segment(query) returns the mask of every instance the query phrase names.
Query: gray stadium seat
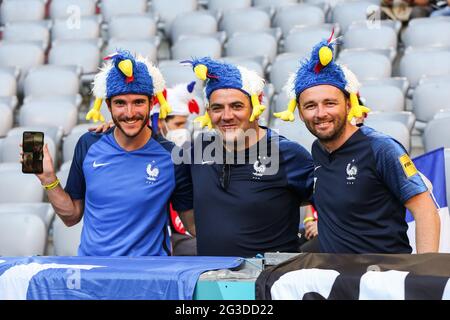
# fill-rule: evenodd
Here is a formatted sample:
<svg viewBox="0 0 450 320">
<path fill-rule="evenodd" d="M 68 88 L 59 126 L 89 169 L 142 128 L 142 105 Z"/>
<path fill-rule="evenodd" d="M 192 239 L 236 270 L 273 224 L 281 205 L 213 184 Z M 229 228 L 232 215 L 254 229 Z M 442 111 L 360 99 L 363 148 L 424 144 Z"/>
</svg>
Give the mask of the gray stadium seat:
<svg viewBox="0 0 450 320">
<path fill-rule="evenodd" d="M 314 46 L 320 41 L 329 39 L 331 33 L 334 26 L 330 24 L 325 24 L 318 26 L 299 26 L 295 27 L 289 32 L 285 38 L 284 45 L 284 52 L 288 52 L 297 53 L 305 57 L 309 57 L 311 51 Z M 335 32 L 335 36 L 338 37 L 338 32 Z"/>
<path fill-rule="evenodd" d="M 302 3 L 300 4 L 281 6 L 277 8 L 274 18 L 274 26 L 280 27 L 284 35 L 287 35 L 292 28 L 299 25 L 310 25 L 315 26 L 320 25 L 325 23 L 325 15 L 322 9 L 317 6 Z"/>
<path fill-rule="evenodd" d="M 0 215 L 0 256 L 21 256 L 44 255 L 47 236 L 47 230 L 44 223 L 40 218 L 35 215 L 26 213 L 6 213 Z"/>
<path fill-rule="evenodd" d="M 170 33 L 172 23 L 177 16 L 183 16 L 188 13 L 196 10 L 198 5 L 197 0 L 173 0 L 169 1 L 165 0 L 152 0 L 152 12 L 156 13 L 160 19 L 164 24 L 164 30 L 166 31 L 166 35 Z"/>
<path fill-rule="evenodd" d="M 26 213 L 35 215 L 41 218 L 45 225 L 48 231 L 50 227 L 52 222 L 55 215 L 55 212 L 50 203 L 0 203 L 0 215 L 7 213 Z"/>
<path fill-rule="evenodd" d="M 101 37 L 100 25 L 101 23 L 101 16 L 88 16 L 86 17 L 81 17 L 77 23 L 71 23 L 66 19 L 57 19 L 53 21 L 53 25 L 51 31 L 53 41 L 58 40 L 93 40 Z"/>
<path fill-rule="evenodd" d="M 222 55 L 222 45 L 218 39 L 214 37 L 210 36 L 181 36 L 173 45 L 171 49 L 171 53 L 172 59 L 179 59 L 177 60 L 189 59 L 195 57 L 209 56 L 214 59 L 220 58 Z"/>
<path fill-rule="evenodd" d="M 368 116 L 369 122 L 373 120 L 378 121 L 386 120 L 400 122 L 406 126 L 410 132 L 411 132 L 414 127 L 415 122 L 416 118 L 414 114 L 410 111 L 386 111 L 382 112 L 378 111 L 373 111 L 375 112 L 370 112 Z"/>
<path fill-rule="evenodd" d="M 185 35 L 211 35 L 215 34 L 218 30 L 218 24 L 216 19 L 210 12 L 206 11 L 194 11 L 175 17 L 174 21 L 172 22 L 170 36 L 173 44 L 180 36 Z"/>
<path fill-rule="evenodd" d="M 354 22 L 359 21 L 379 19 L 380 15 L 379 13 L 380 9 L 379 5 L 366 1 L 344 1 L 337 3 L 332 12 L 332 21 L 339 24 L 343 33 L 345 33 L 348 27 Z"/>
<path fill-rule="evenodd" d="M 151 61 L 155 63 L 157 59 L 157 53 L 159 42 L 159 38 L 152 38 L 152 40 L 146 39 L 148 40 L 143 40 L 135 39 L 137 40 L 117 39 L 109 39 L 108 45 L 105 50 L 103 55 L 105 56 L 113 53 L 120 49 L 128 50 L 133 54 L 137 55 L 141 55 L 145 57 L 148 57 Z"/>
<path fill-rule="evenodd" d="M 60 41 L 59 40 L 54 42 L 49 54 L 49 64 L 52 64 L 62 66 L 76 66 L 81 68 L 83 74 L 99 72 L 98 71 L 100 60 L 100 52 L 97 45 L 90 41 L 78 41 L 74 40 Z"/>
<path fill-rule="evenodd" d="M 77 68 L 51 65 L 45 65 L 43 66 L 37 67 L 30 70 L 27 75 L 24 82 L 24 94 L 27 96 L 32 96 L 36 97 L 41 96 L 64 95 L 75 95 L 79 92 L 80 86 L 80 76 L 76 69 Z"/>
<path fill-rule="evenodd" d="M 80 137 L 84 134 L 88 132 L 88 129 L 93 127 L 94 126 L 90 123 L 86 123 L 88 124 L 82 124 L 78 125 L 72 129 L 72 130 L 64 139 L 62 152 L 63 150 L 63 156 L 62 161 L 65 162 L 72 161 L 75 147 Z"/>
<path fill-rule="evenodd" d="M 254 56 L 256 57 L 224 57 L 219 60 L 221 60 L 226 62 L 241 66 L 254 71 L 257 73 L 262 77 L 264 77 L 264 71 L 266 64 L 267 66 L 268 61 L 259 56 Z"/>
<path fill-rule="evenodd" d="M 411 87 L 416 87 L 420 80 L 424 76 L 429 76 L 446 75 L 450 74 L 450 48 L 416 48 L 410 47 L 407 48 L 403 57 L 401 58 L 399 68 L 400 75 L 404 76 L 409 80 Z"/>
<path fill-rule="evenodd" d="M 252 0 L 236 0 L 232 1 L 226 0 L 208 0 L 208 8 L 210 11 L 217 12 L 221 13 L 232 9 L 241 9 L 251 7 L 252 3 Z"/>
<path fill-rule="evenodd" d="M 100 6 L 101 12 L 105 20 L 109 22 L 112 18 L 119 15 L 128 14 L 142 14 L 146 12 L 148 4 L 147 0 L 127 0 L 126 4 L 125 6 L 122 0 L 105 0 L 100 2 Z"/>
<path fill-rule="evenodd" d="M 13 42 L 24 42 L 31 41 L 36 42 L 44 48 L 48 48 L 47 47 L 49 43 L 50 35 L 49 27 L 47 23 L 37 22 L 17 22 L 6 24 L 3 31 L 3 40 Z"/>
<path fill-rule="evenodd" d="M 273 103 L 273 112 L 281 112 L 285 110 L 286 110 L 289 100 L 286 94 L 285 90 L 281 90 L 277 95 L 275 95 Z"/>
<path fill-rule="evenodd" d="M 52 103 L 49 101 L 32 101 L 34 102 L 27 103 L 22 106 L 19 112 L 19 125 L 24 126 L 49 126 L 62 127 L 65 134 L 68 134 L 77 123 L 78 117 L 78 111 L 76 106 L 68 102 L 64 102 L 60 101 Z"/>
<path fill-rule="evenodd" d="M 426 153 L 427 152 L 441 147 L 450 148 L 450 117 L 446 117 L 444 118 L 431 120 L 426 126 L 423 136 L 423 141 Z"/>
<path fill-rule="evenodd" d="M 0 104 L 0 137 L 6 136 L 7 132 L 12 128 L 13 124 L 13 110 L 9 107 L 3 104 Z"/>
<path fill-rule="evenodd" d="M 406 95 L 409 85 L 407 78 L 403 77 L 390 77 L 392 78 L 372 79 L 368 79 L 360 81 L 363 86 L 366 85 L 370 86 L 379 85 L 386 85 L 396 87 L 404 94 L 402 95 Z"/>
<path fill-rule="evenodd" d="M 24 131 L 40 131 L 44 132 L 44 141 L 48 137 L 51 141 L 52 146 L 49 145 L 49 148 L 52 155 L 53 156 L 55 150 L 52 149 L 56 148 L 59 151 L 60 147 L 64 133 L 62 128 L 58 127 L 54 127 L 48 126 L 45 127 L 41 126 L 17 126 L 12 129 L 8 132 L 8 136 L 19 136 L 21 139 Z"/>
<path fill-rule="evenodd" d="M 77 256 L 78 248 L 80 241 L 81 234 L 83 226 L 83 219 L 77 224 L 73 226 L 69 227 L 65 226 L 61 219 L 56 215 L 53 225 L 53 236 L 54 252 L 56 256 Z"/>
<path fill-rule="evenodd" d="M 164 77 L 167 86 L 170 87 L 180 83 L 188 83 L 195 80 L 195 76 L 192 70 L 192 66 L 188 65 L 182 65 L 179 60 L 165 60 L 159 62 L 159 68 Z M 199 87 L 198 84 L 194 87 L 197 89 Z"/>
<path fill-rule="evenodd" d="M 411 20 L 408 26 L 402 34 L 402 40 L 405 46 L 421 47 L 428 46 L 450 46 L 450 20 L 440 19 L 435 19 L 429 18 L 427 23 L 414 23 L 415 18 Z"/>
<path fill-rule="evenodd" d="M 28 21 L 32 21 L 43 20 L 45 16 L 45 9 L 46 1 L 40 0 L 23 0 L 19 1 L 15 0 L 3 0 L 1 5 L 0 12 L 0 19 L 2 24 L 5 24 L 9 22 Z"/>
<path fill-rule="evenodd" d="M 296 72 L 299 68 L 302 57 L 300 54 L 292 53 L 283 53 L 278 55 L 272 64 L 270 68 L 270 73 L 269 75 L 270 81 L 274 86 L 276 92 L 280 92 L 285 85 L 288 78 L 289 78 L 290 74 Z"/>
<path fill-rule="evenodd" d="M 4 164 L 9 163 L 16 164 L 20 162 L 20 143 L 22 143 L 22 134 L 18 134 L 18 130 L 24 131 L 21 128 L 17 127 L 13 128 L 3 140 L 0 156 L 0 161 Z M 56 155 L 56 147 L 52 137 L 46 134 L 45 131 L 46 128 L 41 128 L 31 127 L 28 129 L 36 129 L 28 131 L 40 131 L 44 132 L 44 143 L 48 144 L 48 148 L 54 162 L 57 162 Z"/>
<path fill-rule="evenodd" d="M 76 0 L 76 3 L 72 0 L 52 0 L 50 4 L 49 12 L 51 19 L 62 19 L 70 17 L 81 17 L 95 15 L 96 13 L 96 8 L 97 0 Z"/>
<path fill-rule="evenodd" d="M 0 203 L 19 203 L 42 202 L 44 195 L 44 190 L 38 178 L 33 174 L 23 174 L 21 170 L 21 163 L 0 163 L 0 173 L 2 177 L 0 180 Z M 20 151 L 17 146 L 17 151 Z"/>
<path fill-rule="evenodd" d="M 377 83 L 375 84 L 363 84 L 360 89 L 360 95 L 365 101 L 365 105 L 369 107 L 373 111 L 403 111 L 405 108 L 405 98 L 404 94 L 401 89 L 395 86 L 387 84 Z"/>
<path fill-rule="evenodd" d="M 392 71 L 392 67 L 390 59 L 385 55 L 377 52 L 377 51 L 358 49 L 347 49 L 342 51 L 339 55 L 337 62 L 345 65 L 349 67 L 356 75 L 360 81 L 372 78 L 387 78 L 391 76 Z"/>
<path fill-rule="evenodd" d="M 143 14 L 139 15 L 121 15 L 116 17 L 108 23 L 108 30 L 109 38 L 122 39 L 132 40 L 137 39 L 148 39 L 153 37 L 156 35 L 157 27 L 155 19 L 151 16 L 147 14 Z"/>
<path fill-rule="evenodd" d="M 277 52 L 277 42 L 276 38 L 272 35 L 264 32 L 250 32 L 248 33 L 235 33 L 228 41 L 225 46 L 226 56 L 252 56 L 256 55 L 268 57 L 269 61 L 273 61 L 276 56 Z"/>
<path fill-rule="evenodd" d="M 3 97 L 12 96 L 16 96 L 17 92 L 17 84 L 15 75 L 12 73 L 10 68 L 0 68 L 0 96 Z"/>
<path fill-rule="evenodd" d="M 425 122 L 432 120 L 435 114 L 439 112 L 439 110 L 450 108 L 450 81 L 444 81 L 440 79 L 427 78 L 422 80 L 414 91 L 413 94 L 413 98 L 412 102 L 413 108 L 418 120 Z"/>
<path fill-rule="evenodd" d="M 389 49 L 391 48 L 396 50 L 397 46 L 397 35 L 395 30 L 389 26 L 381 25 L 378 28 L 368 27 L 362 24 L 354 24 L 350 25 L 347 31 L 343 40 L 343 48 L 354 48 L 377 49 Z"/>
<path fill-rule="evenodd" d="M 289 4 L 294 4 L 298 3 L 298 0 L 279 0 L 275 1 L 271 0 L 253 0 L 253 5 L 256 6 L 283 6 Z"/>
<path fill-rule="evenodd" d="M 234 33 L 239 32 L 250 32 L 261 31 L 269 29 L 271 24 L 270 17 L 266 11 L 255 8 L 242 8 L 226 11 L 223 15 L 221 21 L 219 25 L 220 30 L 226 31 L 228 37 L 231 37 Z"/>
<path fill-rule="evenodd" d="M 67 161 L 69 162 L 64 162 L 59 170 L 56 174 L 56 175 L 60 181 L 62 187 L 65 188 L 65 187 L 67 183 L 68 177 L 70 170 L 71 162 L 73 161 Z"/>
<path fill-rule="evenodd" d="M 405 124 L 399 121 L 381 119 L 377 120 L 376 118 L 372 119 L 369 116 L 364 123 L 367 126 L 392 137 L 403 145 L 405 149 L 409 152 L 410 150 L 411 141 L 410 132 Z"/>
</svg>

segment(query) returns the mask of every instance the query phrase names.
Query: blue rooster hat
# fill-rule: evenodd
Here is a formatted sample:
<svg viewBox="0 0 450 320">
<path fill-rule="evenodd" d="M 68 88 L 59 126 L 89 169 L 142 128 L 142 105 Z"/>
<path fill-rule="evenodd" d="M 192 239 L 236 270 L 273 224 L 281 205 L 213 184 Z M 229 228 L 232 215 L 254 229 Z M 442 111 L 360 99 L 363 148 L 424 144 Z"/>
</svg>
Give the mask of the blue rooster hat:
<svg viewBox="0 0 450 320">
<path fill-rule="evenodd" d="M 261 104 L 261 100 L 265 83 L 265 80 L 254 71 L 243 67 L 219 61 L 214 60 L 209 57 L 204 57 L 181 62 L 183 63 L 189 63 L 192 67 L 195 74 L 200 80 L 205 81 L 205 87 L 204 92 L 208 101 L 213 91 L 220 89 L 236 89 L 241 91 L 250 97 L 253 109 L 250 118 L 251 122 L 258 118 L 266 108 Z M 201 122 L 203 126 L 213 127 L 207 112 L 204 116 L 198 117 L 195 121 Z"/>
<path fill-rule="evenodd" d="M 300 67 L 297 72 L 291 75 L 286 84 L 285 89 L 288 96 L 290 98 L 287 110 L 282 112 L 274 113 L 274 116 L 286 121 L 293 121 L 295 117 L 293 113 L 297 105 L 298 98 L 302 92 L 311 87 L 322 85 L 331 85 L 341 90 L 350 100 L 351 109 L 347 119 L 350 121 L 355 117 L 360 117 L 371 110 L 361 104 L 358 95 L 360 84 L 353 72 L 343 65 L 337 64 L 334 60 L 334 46 L 336 41 L 333 40 L 334 30 L 328 40 L 323 40 L 314 46 L 311 53 L 310 59 L 302 61 Z"/>
<path fill-rule="evenodd" d="M 129 94 L 139 94 L 146 95 L 150 97 L 156 96 L 157 99 L 161 106 L 160 118 L 165 118 L 171 109 L 164 97 L 165 83 L 163 76 L 157 68 L 149 61 L 142 57 L 135 58 L 130 52 L 123 50 L 119 51 L 104 58 L 107 61 L 95 77 L 93 84 L 93 93 L 96 98 L 93 107 L 86 116 L 87 121 L 93 118 L 94 122 L 101 121 L 105 121 L 100 112 L 102 101 L 118 95 Z"/>
</svg>

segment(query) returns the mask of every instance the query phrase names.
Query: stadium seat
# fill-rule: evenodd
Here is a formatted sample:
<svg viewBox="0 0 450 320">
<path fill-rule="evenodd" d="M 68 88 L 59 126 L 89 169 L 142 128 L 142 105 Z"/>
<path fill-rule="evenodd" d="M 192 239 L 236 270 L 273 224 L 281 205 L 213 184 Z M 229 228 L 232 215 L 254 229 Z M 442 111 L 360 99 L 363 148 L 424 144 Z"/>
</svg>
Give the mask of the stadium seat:
<svg viewBox="0 0 450 320">
<path fill-rule="evenodd" d="M 126 4 L 125 6 L 122 0 L 105 0 L 100 2 L 100 9 L 105 21 L 109 22 L 110 21 L 117 16 L 127 14 L 142 14 L 147 11 L 148 1 L 146 0 L 127 0 Z"/>
<path fill-rule="evenodd" d="M 294 4 L 298 3 L 298 0 L 279 0 L 275 1 L 271 0 L 253 0 L 253 5 L 257 7 L 260 6 L 266 7 L 269 6 L 282 6 L 290 4 Z"/>
<path fill-rule="evenodd" d="M 334 26 L 330 24 L 324 24 L 319 26 L 297 26 L 291 29 L 289 33 L 286 36 L 284 42 L 284 52 L 296 53 L 304 57 L 309 57 L 311 51 L 314 46 L 320 41 L 329 39 L 332 32 Z M 338 36 L 338 31 L 337 29 L 334 36 Z"/>
<path fill-rule="evenodd" d="M 261 56 L 265 56 L 269 61 L 273 61 L 276 56 L 277 52 L 277 42 L 276 38 L 272 35 L 268 33 L 264 32 L 251 32 L 247 33 L 235 33 L 228 41 L 225 46 L 226 56 L 255 56 L 255 54 Z"/>
<path fill-rule="evenodd" d="M 365 105 L 369 107 L 373 111 L 403 111 L 405 108 L 405 98 L 404 94 L 401 89 L 397 87 L 392 85 L 379 83 L 371 84 L 365 84 L 363 83 L 360 89 L 360 95 L 365 101 Z"/>
<path fill-rule="evenodd" d="M 173 43 L 183 35 L 211 35 L 215 34 L 218 30 L 218 24 L 216 19 L 210 12 L 206 11 L 194 11 L 177 16 L 172 23 L 171 28 L 170 35 L 172 43 Z"/>
<path fill-rule="evenodd" d="M 0 165 L 8 163 L 16 164 L 20 162 L 20 146 L 19 146 L 22 142 L 22 134 L 18 132 L 23 132 L 24 130 L 19 127 L 14 127 L 3 140 L 2 145 L 0 156 Z M 48 148 L 54 162 L 57 163 L 56 150 L 55 142 L 53 140 L 51 136 L 46 134 L 46 130 L 49 128 L 41 127 L 43 128 L 35 127 L 27 127 L 26 130 L 29 131 L 40 131 L 44 132 L 44 143 L 48 144 Z"/>
<path fill-rule="evenodd" d="M 391 49 L 396 50 L 397 46 L 397 35 L 395 30 L 389 26 L 381 25 L 377 28 L 369 27 L 365 25 L 361 24 L 351 24 L 348 29 L 343 40 L 343 48 L 354 48 L 377 49 Z"/>
<path fill-rule="evenodd" d="M 303 58 L 300 54 L 292 53 L 282 53 L 276 57 L 270 68 L 269 78 L 271 83 L 273 84 L 276 92 L 280 92 L 285 85 L 287 80 L 291 74 L 297 71 L 300 65 L 301 59 Z"/>
<path fill-rule="evenodd" d="M 406 126 L 411 133 L 415 123 L 416 118 L 414 114 L 410 111 L 375 111 L 370 113 L 369 112 L 368 119 L 369 119 L 369 123 L 373 120 L 378 121 L 382 121 L 386 120 L 400 122 Z"/>
<path fill-rule="evenodd" d="M 53 21 L 53 25 L 51 31 L 53 41 L 58 40 L 92 40 L 97 39 L 101 37 L 101 16 L 88 16 L 86 17 L 82 17 L 78 20 L 72 24 L 66 19 L 57 19 Z"/>
<path fill-rule="evenodd" d="M 63 19 L 71 17 L 80 17 L 91 16 L 96 14 L 96 8 L 97 0 L 76 0 L 76 3 L 72 0 L 52 0 L 50 3 L 49 14 L 51 19 Z"/>
<path fill-rule="evenodd" d="M 75 148 L 76 145 L 80 137 L 84 134 L 88 132 L 88 129 L 93 127 L 93 124 L 89 123 L 85 124 L 82 124 L 78 125 L 72 129 L 72 131 L 64 138 L 63 143 L 63 150 L 62 148 L 63 154 L 62 161 L 65 162 L 72 161 Z"/>
<path fill-rule="evenodd" d="M 339 55 L 337 62 L 345 65 L 354 72 L 360 81 L 372 78 L 387 78 L 391 76 L 392 68 L 390 59 L 385 55 L 374 50 L 356 49 L 344 49 Z"/>
<path fill-rule="evenodd" d="M 143 39 L 148 39 L 153 37 L 156 35 L 157 27 L 155 19 L 151 16 L 147 14 L 142 14 L 140 15 L 124 15 L 118 16 L 109 22 L 108 26 L 108 30 L 109 38 L 120 39 L 132 40 Z"/>
<path fill-rule="evenodd" d="M 127 50 L 136 55 L 140 55 L 149 58 L 152 62 L 156 63 L 157 59 L 157 53 L 159 42 L 159 38 L 155 38 L 143 40 L 135 39 L 137 40 L 117 39 L 110 39 L 106 48 L 102 56 L 106 56 L 116 52 L 119 49 Z"/>
<path fill-rule="evenodd" d="M 17 84 L 15 75 L 12 73 L 10 68 L 0 68 L 0 97 L 16 96 L 17 94 Z"/>
<path fill-rule="evenodd" d="M 13 124 L 13 110 L 9 107 L 3 104 L 0 104 L 0 137 L 2 137 L 6 136 L 7 132 L 12 128 Z"/>
<path fill-rule="evenodd" d="M 156 14 L 163 23 L 163 27 L 166 33 L 166 34 L 170 34 L 171 26 L 174 20 L 178 16 L 183 16 L 188 13 L 196 10 L 198 5 L 197 0 L 173 0 L 169 1 L 165 0 L 152 0 L 151 5 L 151 11 Z"/>
<path fill-rule="evenodd" d="M 431 77 L 422 80 L 413 92 L 413 98 L 412 103 L 414 112 L 420 121 L 427 122 L 433 119 L 434 115 L 442 109 L 446 109 L 450 108 L 450 80 L 446 81 L 439 78 L 435 79 Z"/>
<path fill-rule="evenodd" d="M 81 234 L 83 226 L 83 219 L 77 224 L 68 228 L 57 215 L 54 220 L 53 227 L 53 236 L 54 252 L 56 256 L 77 256 L 78 248 L 80 241 Z"/>
<path fill-rule="evenodd" d="M 414 20 L 422 20 L 420 19 L 412 19 L 408 26 L 402 34 L 402 40 L 406 47 L 410 46 L 414 47 L 437 46 L 450 46 L 450 19 L 440 19 L 428 18 L 426 23 L 414 23 Z"/>
<path fill-rule="evenodd" d="M 264 73 L 265 66 L 269 63 L 265 59 L 260 56 L 255 56 L 253 57 L 224 57 L 220 59 L 220 60 L 247 68 L 256 72 L 262 77 L 264 77 Z"/>
<path fill-rule="evenodd" d="M 365 120 L 364 125 L 365 125 L 374 129 L 380 132 L 390 136 L 396 140 L 401 143 L 408 152 L 410 151 L 411 139 L 410 132 L 407 126 L 403 122 L 393 120 L 377 119 L 375 117 L 371 120 L 370 116 Z"/>
<path fill-rule="evenodd" d="M 447 203 L 450 203 L 450 148 L 445 148 L 444 152 L 445 162 L 445 171 L 446 181 L 447 199 Z"/>
<path fill-rule="evenodd" d="M 400 75 L 406 77 L 409 81 L 411 87 L 415 88 L 423 76 L 429 76 L 446 75 L 450 74 L 450 49 L 446 48 L 416 48 L 410 47 L 406 49 L 404 56 L 400 59 L 399 71 Z"/>
<path fill-rule="evenodd" d="M 360 81 L 363 86 L 367 85 L 368 86 L 384 85 L 391 86 L 398 88 L 405 96 L 407 92 L 409 85 L 407 78 L 403 77 L 392 77 L 390 78 L 372 79 L 368 79 Z"/>
<path fill-rule="evenodd" d="M 15 0 L 3 0 L 1 4 L 0 11 L 0 16 L 1 24 L 5 24 L 10 22 L 27 21 L 34 21 L 43 20 L 45 17 L 45 11 L 46 1 L 42 0 L 23 0 L 19 1 Z"/>
<path fill-rule="evenodd" d="M 372 21 L 380 17 L 380 9 L 379 5 L 371 2 L 365 1 L 344 1 L 337 3 L 332 12 L 332 21 L 339 24 L 343 33 L 345 33 L 348 27 L 354 22 L 359 21 L 363 21 L 367 20 Z"/>
<path fill-rule="evenodd" d="M 284 89 L 274 96 L 273 106 L 272 110 L 274 114 L 276 112 L 281 112 L 285 110 L 287 108 L 289 100 Z"/>
<path fill-rule="evenodd" d="M 167 86 L 170 87 L 180 83 L 189 83 L 192 81 L 196 80 L 192 70 L 192 66 L 188 65 L 182 65 L 179 60 L 165 60 L 159 62 L 159 68 L 164 77 Z M 195 86 L 195 90 L 198 90 L 203 86 L 199 80 Z"/>
<path fill-rule="evenodd" d="M 255 8 L 242 8 L 226 11 L 223 15 L 221 21 L 219 24 L 219 29 L 225 31 L 229 37 L 238 32 L 254 32 L 261 31 L 269 29 L 271 25 L 270 16 L 266 11 Z"/>
<path fill-rule="evenodd" d="M 52 222 L 55 215 L 55 212 L 53 208 L 50 203 L 0 203 L 0 215 L 7 213 L 26 213 L 35 215 L 41 218 L 45 225 L 47 230 L 50 228 Z"/>
<path fill-rule="evenodd" d="M 236 0 L 232 1 L 226 0 L 208 0 L 208 10 L 219 13 L 219 14 L 229 10 L 236 9 L 241 9 L 251 7 L 252 3 L 252 0 Z"/>
<path fill-rule="evenodd" d="M 440 119 L 434 119 L 428 122 L 425 129 L 423 136 L 423 141 L 426 153 L 427 152 L 441 147 L 450 148 L 450 117 L 445 117 Z"/>
<path fill-rule="evenodd" d="M 64 188 L 66 185 L 68 179 L 69 171 L 70 173 L 70 168 L 72 161 L 67 161 L 62 164 L 59 170 L 56 174 L 56 175 L 60 181 L 62 187 Z"/>
<path fill-rule="evenodd" d="M 53 156 L 55 150 L 54 149 L 59 150 L 61 145 L 64 132 L 61 127 L 43 126 L 18 126 L 13 128 L 8 132 L 8 136 L 19 136 L 21 140 L 24 131 L 40 131 L 44 133 L 44 139 L 46 142 L 46 138 L 49 137 L 51 141 L 51 144 L 55 146 L 52 148 L 49 144 L 50 152 Z"/>
<path fill-rule="evenodd" d="M 81 68 L 83 74 L 94 73 L 98 72 L 98 70 L 100 59 L 100 52 L 97 44 L 90 41 L 82 41 L 72 40 L 63 41 L 58 40 L 58 41 L 53 42 L 49 55 L 49 64 L 64 66 L 76 66 Z"/>
<path fill-rule="evenodd" d="M 6 24 L 3 31 L 3 40 L 11 42 L 34 42 L 46 49 L 49 43 L 50 35 L 49 27 L 47 23 L 39 22 L 17 22 Z"/>
<path fill-rule="evenodd" d="M 24 83 L 24 92 L 25 96 L 32 96 L 36 97 L 41 96 L 64 95 L 74 95 L 78 94 L 80 85 L 80 75 L 77 69 L 72 67 L 49 65 L 44 65 L 31 69 L 26 76 Z"/>
<path fill-rule="evenodd" d="M 19 112 L 19 125 L 24 126 L 48 126 L 63 127 L 64 134 L 68 134 L 77 123 L 78 117 L 78 111 L 76 106 L 68 102 L 56 101 L 52 103 L 48 100 L 46 101 L 34 101 L 23 105 Z"/>
<path fill-rule="evenodd" d="M 0 203 L 18 203 L 41 202 L 43 201 L 44 191 L 38 178 L 33 174 L 25 174 L 21 172 L 21 163 L 0 163 L 0 172 L 2 179 L 0 179 Z M 17 159 L 19 156 L 19 147 L 16 147 L 16 151 Z"/>
<path fill-rule="evenodd" d="M 21 256 L 44 255 L 46 246 L 47 232 L 44 222 L 36 215 L 25 213 L 7 213 L 3 214 L 0 214 L 0 256 Z"/>
<path fill-rule="evenodd" d="M 171 48 L 171 55 L 172 59 L 182 60 L 189 59 L 193 57 L 197 57 L 208 56 L 214 59 L 220 58 L 222 55 L 222 46 L 220 42 L 217 38 L 210 36 L 181 36 L 173 45 Z"/>
<path fill-rule="evenodd" d="M 302 25 L 317 26 L 325 23 L 325 15 L 321 8 L 313 5 L 301 3 L 300 4 L 281 6 L 277 8 L 275 13 L 273 25 L 277 27 L 281 28 L 283 35 L 287 35 L 291 29 L 297 26 Z"/>
</svg>

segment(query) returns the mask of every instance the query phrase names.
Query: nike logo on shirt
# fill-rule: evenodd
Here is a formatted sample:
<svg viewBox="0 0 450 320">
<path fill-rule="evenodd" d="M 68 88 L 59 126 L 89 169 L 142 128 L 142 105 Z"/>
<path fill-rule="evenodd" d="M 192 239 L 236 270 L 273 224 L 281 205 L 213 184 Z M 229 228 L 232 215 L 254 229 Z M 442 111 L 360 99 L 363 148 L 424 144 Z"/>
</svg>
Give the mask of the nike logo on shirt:
<svg viewBox="0 0 450 320">
<path fill-rule="evenodd" d="M 95 168 L 107 165 L 111 164 L 109 163 L 96 163 L 96 161 L 94 161 L 93 166 Z"/>
</svg>

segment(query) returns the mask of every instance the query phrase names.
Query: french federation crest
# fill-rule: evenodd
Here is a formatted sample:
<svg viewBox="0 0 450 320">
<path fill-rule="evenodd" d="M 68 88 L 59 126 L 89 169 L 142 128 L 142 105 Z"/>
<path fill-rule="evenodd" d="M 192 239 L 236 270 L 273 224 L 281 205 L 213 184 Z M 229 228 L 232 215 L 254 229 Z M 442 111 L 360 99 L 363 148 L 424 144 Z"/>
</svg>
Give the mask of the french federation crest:
<svg viewBox="0 0 450 320">
<path fill-rule="evenodd" d="M 355 162 L 355 159 L 354 159 L 349 163 L 348 163 L 346 168 L 347 180 L 352 181 L 356 179 L 356 176 L 358 172 L 358 169 L 354 162 Z"/>
<path fill-rule="evenodd" d="M 156 181 L 157 178 L 159 174 L 159 170 L 155 165 L 154 167 L 154 162 L 152 163 L 147 165 L 146 171 L 147 175 L 148 175 L 146 179 L 149 181 Z"/>
</svg>

